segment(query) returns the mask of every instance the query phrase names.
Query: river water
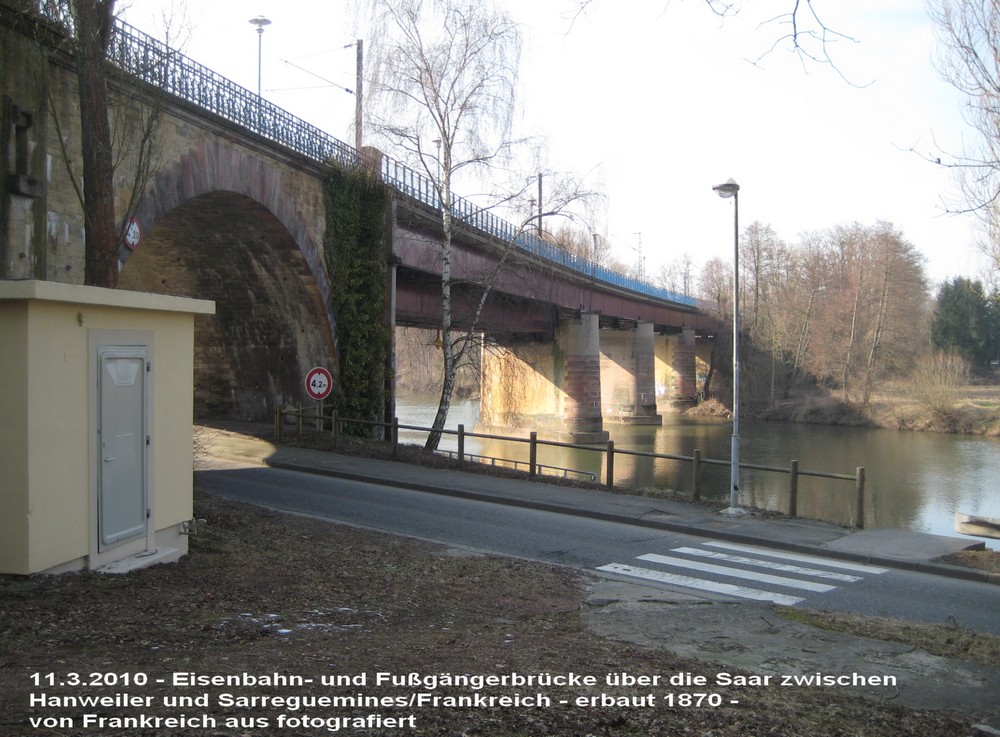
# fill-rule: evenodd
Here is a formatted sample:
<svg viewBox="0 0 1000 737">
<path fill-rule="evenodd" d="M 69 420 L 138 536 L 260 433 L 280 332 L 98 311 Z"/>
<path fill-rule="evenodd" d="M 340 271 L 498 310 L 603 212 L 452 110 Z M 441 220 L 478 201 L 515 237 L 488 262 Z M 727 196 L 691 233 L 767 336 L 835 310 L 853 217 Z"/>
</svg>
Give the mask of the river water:
<svg viewBox="0 0 1000 737">
<path fill-rule="evenodd" d="M 798 514 L 845 524 L 853 523 L 855 490 L 853 481 L 805 477 L 803 471 L 819 471 L 854 476 L 857 466 L 866 468 L 865 526 L 904 529 L 953 536 L 955 512 L 1000 518 L 1000 439 L 975 436 L 741 420 L 741 463 L 788 468 L 792 459 L 800 463 Z M 703 458 L 729 461 L 732 427 L 730 421 L 665 415 L 661 427 L 605 426 L 618 448 L 688 456 L 700 448 Z M 628 456 L 615 453 L 615 482 L 621 486 L 663 488 L 691 493 L 691 463 Z M 741 472 L 742 503 L 759 508 L 787 511 L 789 474 L 746 469 Z M 604 480 L 604 453 L 539 446 L 538 463 L 590 474 Z M 401 424 L 429 426 L 436 410 L 436 397 L 417 395 L 398 398 L 397 411 Z M 528 461 L 528 446 L 524 443 L 467 438 L 465 452 L 512 460 Z M 703 464 L 700 489 L 703 499 L 729 500 L 729 467 Z M 454 430 L 462 423 L 468 432 L 475 427 L 479 409 L 478 400 L 454 402 L 447 427 Z M 457 449 L 457 437 L 445 434 L 440 447 L 444 451 Z M 401 439 L 422 443 L 424 434 L 401 430 Z M 1000 550 L 1000 540 L 970 539 Z M 494 433 L 526 438 L 529 432 L 513 430 Z"/>
</svg>

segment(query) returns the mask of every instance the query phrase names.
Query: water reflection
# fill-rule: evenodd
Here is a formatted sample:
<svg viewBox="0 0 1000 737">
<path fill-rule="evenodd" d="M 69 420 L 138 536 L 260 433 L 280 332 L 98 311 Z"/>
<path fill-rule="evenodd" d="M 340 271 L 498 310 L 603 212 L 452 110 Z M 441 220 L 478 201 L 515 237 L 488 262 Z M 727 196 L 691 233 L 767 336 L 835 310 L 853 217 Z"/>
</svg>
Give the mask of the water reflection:
<svg viewBox="0 0 1000 737">
<path fill-rule="evenodd" d="M 852 475 L 860 465 L 866 469 L 865 526 L 904 529 L 954 536 L 953 518 L 956 511 L 1000 518 L 1000 439 L 983 437 L 753 421 L 742 421 L 741 426 L 741 462 L 788 469 L 792 459 L 799 461 L 800 474 L 806 470 Z M 727 421 L 666 415 L 662 427 L 606 426 L 617 448 L 691 457 L 697 447 L 706 459 L 729 460 L 731 425 Z M 619 453 L 615 459 L 615 480 L 622 486 L 668 488 L 688 493 L 692 492 L 691 463 L 629 456 Z M 799 515 L 849 523 L 854 519 L 854 482 L 799 476 Z M 789 502 L 789 474 L 746 469 L 741 474 L 743 503 L 766 509 L 787 511 Z M 539 446 L 539 463 L 605 476 L 604 454 L 590 451 Z M 469 438 L 466 442 L 467 452 L 515 460 L 528 460 L 528 444 Z M 436 408 L 436 397 L 400 397 L 397 410 L 402 424 L 430 425 Z M 701 492 L 705 499 L 728 500 L 729 465 L 702 465 Z M 447 427 L 473 429 L 478 418 L 478 401 L 463 401 L 454 403 Z M 423 434 L 401 430 L 401 438 L 409 442 L 423 442 Z M 440 448 L 456 450 L 456 437 L 445 435 Z M 527 432 L 512 431 L 506 434 L 527 437 Z M 1000 541 L 991 541 L 990 547 L 998 548 Z"/>
</svg>

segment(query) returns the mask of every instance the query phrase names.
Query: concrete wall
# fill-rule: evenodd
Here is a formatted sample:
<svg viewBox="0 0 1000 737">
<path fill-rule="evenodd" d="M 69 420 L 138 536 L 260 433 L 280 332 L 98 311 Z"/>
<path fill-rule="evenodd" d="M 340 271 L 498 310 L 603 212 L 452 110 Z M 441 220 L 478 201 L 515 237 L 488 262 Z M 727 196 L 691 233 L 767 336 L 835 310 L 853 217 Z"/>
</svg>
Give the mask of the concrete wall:
<svg viewBox="0 0 1000 737">
<path fill-rule="evenodd" d="M 655 343 L 652 323 L 640 323 L 635 328 L 620 330 L 600 330 L 601 376 L 602 411 L 605 421 L 627 424 L 662 424 L 662 418 L 657 412 L 654 357 Z"/>
<path fill-rule="evenodd" d="M 5 418 L 0 427 L 0 509 L 0 573 L 26 574 L 108 565 L 154 546 L 180 555 L 187 551 L 186 537 L 180 535 L 181 523 L 192 516 L 193 315 L 212 313 L 213 306 L 203 301 L 35 281 L 0 281 L 0 417 Z M 96 383 L 92 344 L 95 335 L 149 335 L 153 368 L 150 386 L 148 480 L 151 538 L 99 552 L 96 540 L 96 464 L 94 414 Z"/>
<path fill-rule="evenodd" d="M 693 405 L 700 389 L 698 378 L 698 346 L 694 330 L 684 329 L 681 333 L 657 336 L 655 342 L 655 382 L 658 407 L 662 413 Z"/>
</svg>

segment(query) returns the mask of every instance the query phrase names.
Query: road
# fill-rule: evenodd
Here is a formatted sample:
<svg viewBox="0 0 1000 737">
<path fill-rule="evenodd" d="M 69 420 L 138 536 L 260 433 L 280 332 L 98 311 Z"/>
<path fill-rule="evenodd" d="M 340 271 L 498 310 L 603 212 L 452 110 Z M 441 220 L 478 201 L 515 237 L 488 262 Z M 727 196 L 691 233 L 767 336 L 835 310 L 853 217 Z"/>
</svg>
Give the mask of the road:
<svg viewBox="0 0 1000 737">
<path fill-rule="evenodd" d="M 915 622 L 948 623 L 1000 636 L 1000 586 L 960 580 L 937 575 L 848 562 L 714 540 L 710 538 L 617 523 L 279 469 L 256 467 L 196 472 L 197 488 L 231 499 L 456 546 L 603 573 L 650 586 L 665 587 L 715 600 L 770 602 L 810 608 L 898 618 Z"/>
</svg>

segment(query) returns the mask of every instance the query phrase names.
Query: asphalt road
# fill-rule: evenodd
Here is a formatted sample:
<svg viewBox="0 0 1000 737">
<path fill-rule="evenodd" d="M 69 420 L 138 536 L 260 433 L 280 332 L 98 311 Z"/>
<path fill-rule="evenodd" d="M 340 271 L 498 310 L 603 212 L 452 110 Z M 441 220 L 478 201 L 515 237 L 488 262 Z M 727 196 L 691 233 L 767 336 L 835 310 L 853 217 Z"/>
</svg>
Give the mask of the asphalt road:
<svg viewBox="0 0 1000 737">
<path fill-rule="evenodd" d="M 954 579 L 936 575 L 792 554 L 755 546 L 735 546 L 708 538 L 623 524 L 297 472 L 261 467 L 196 472 L 197 488 L 232 499 L 455 546 L 599 572 L 646 586 L 665 587 L 714 600 L 781 603 L 801 607 L 891 617 L 918 622 L 953 624 L 1000 635 L 1000 586 Z"/>
</svg>

